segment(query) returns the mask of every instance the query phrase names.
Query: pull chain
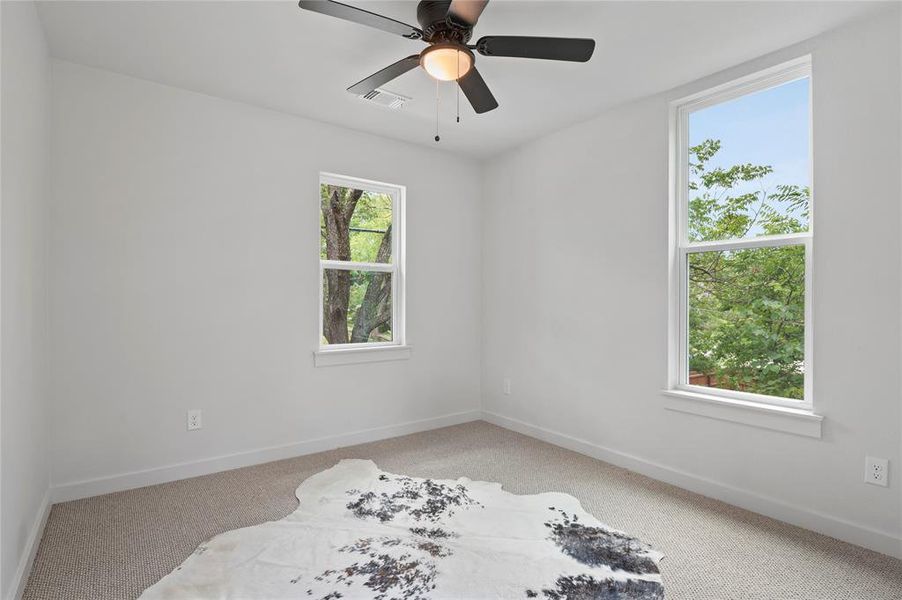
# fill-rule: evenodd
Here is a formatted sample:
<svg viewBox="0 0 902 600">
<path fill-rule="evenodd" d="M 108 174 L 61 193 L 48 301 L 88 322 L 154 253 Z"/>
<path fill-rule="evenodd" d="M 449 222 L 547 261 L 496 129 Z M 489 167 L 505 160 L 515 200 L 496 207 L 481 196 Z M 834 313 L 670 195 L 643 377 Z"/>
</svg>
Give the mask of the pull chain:
<svg viewBox="0 0 902 600">
<path fill-rule="evenodd" d="M 458 50 L 457 55 L 457 78 L 455 81 L 457 89 L 456 92 L 456 122 L 460 124 L 460 113 L 459 109 L 460 103 L 460 86 L 459 82 L 460 78 L 460 53 Z"/>
<path fill-rule="evenodd" d="M 436 116 L 435 135 L 434 139 L 437 144 L 440 140 L 439 131 L 439 83 L 436 79 L 436 100 L 435 98 L 436 106 Z"/>
</svg>

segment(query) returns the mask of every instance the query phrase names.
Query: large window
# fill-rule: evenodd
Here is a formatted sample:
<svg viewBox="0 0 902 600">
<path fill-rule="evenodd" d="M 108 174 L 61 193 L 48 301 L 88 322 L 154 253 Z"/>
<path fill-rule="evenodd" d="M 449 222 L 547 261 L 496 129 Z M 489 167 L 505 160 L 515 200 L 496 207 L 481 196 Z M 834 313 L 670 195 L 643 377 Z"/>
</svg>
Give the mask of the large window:
<svg viewBox="0 0 902 600">
<path fill-rule="evenodd" d="M 405 192 L 402 187 L 323 173 L 320 178 L 320 257 L 321 305 L 320 350 L 339 349 L 361 349 L 404 345 L 403 201 Z"/>
<path fill-rule="evenodd" d="M 805 408 L 811 407 L 811 322 L 810 315 L 812 230 L 811 226 L 810 61 L 805 58 L 677 102 L 673 112 L 674 151 L 672 221 L 672 325 L 671 388 L 713 396 Z"/>
</svg>

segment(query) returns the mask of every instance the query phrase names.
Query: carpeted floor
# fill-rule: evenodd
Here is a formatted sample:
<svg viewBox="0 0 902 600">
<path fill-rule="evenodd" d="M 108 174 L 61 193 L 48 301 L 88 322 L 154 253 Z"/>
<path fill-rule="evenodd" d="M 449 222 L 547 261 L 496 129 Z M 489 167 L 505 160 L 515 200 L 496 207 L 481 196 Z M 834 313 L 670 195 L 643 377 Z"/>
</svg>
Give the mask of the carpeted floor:
<svg viewBox="0 0 902 600">
<path fill-rule="evenodd" d="M 482 422 L 478 422 L 166 484 L 54 505 L 24 595 L 24 599 L 133 599 L 186 558 L 199 543 L 223 531 L 284 517 L 296 508 L 295 489 L 302 480 L 344 458 L 370 458 L 387 471 L 422 477 L 445 478 L 461 477 L 501 482 L 506 490 L 522 494 L 552 491 L 571 493 L 601 521 L 639 537 L 666 554 L 662 569 L 668 600 L 785 599 L 902 600 L 902 561 L 775 521 Z"/>
</svg>

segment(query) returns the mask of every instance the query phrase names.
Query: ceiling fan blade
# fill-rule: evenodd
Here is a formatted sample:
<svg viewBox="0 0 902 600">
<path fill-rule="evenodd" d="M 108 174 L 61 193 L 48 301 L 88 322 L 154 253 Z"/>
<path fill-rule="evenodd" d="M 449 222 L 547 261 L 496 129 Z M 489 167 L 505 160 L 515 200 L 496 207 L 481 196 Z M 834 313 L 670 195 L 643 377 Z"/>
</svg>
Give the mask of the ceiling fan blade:
<svg viewBox="0 0 902 600">
<path fill-rule="evenodd" d="M 452 0 L 448 12 L 448 16 L 458 23 L 470 27 L 475 26 L 481 14 L 485 8 L 489 0 Z"/>
<path fill-rule="evenodd" d="M 481 114 L 492 110 L 498 107 L 498 103 L 478 71 L 474 66 L 469 72 L 458 80 L 459 86 L 473 107 L 476 113 Z"/>
<path fill-rule="evenodd" d="M 349 92 L 359 95 L 365 95 L 390 81 L 419 66 L 419 55 L 411 55 L 373 74 L 348 88 Z"/>
<path fill-rule="evenodd" d="M 300 8 L 338 18 L 385 31 L 410 39 L 420 39 L 424 36 L 422 30 L 399 21 L 362 9 L 330 0 L 300 0 L 298 4 Z"/>
<path fill-rule="evenodd" d="M 488 56 L 520 57 L 525 58 L 580 62 L 586 62 L 591 58 L 595 47 L 595 41 L 591 39 L 539 37 L 513 36 L 487 36 L 480 39 L 476 44 L 476 48 L 479 53 Z"/>
</svg>

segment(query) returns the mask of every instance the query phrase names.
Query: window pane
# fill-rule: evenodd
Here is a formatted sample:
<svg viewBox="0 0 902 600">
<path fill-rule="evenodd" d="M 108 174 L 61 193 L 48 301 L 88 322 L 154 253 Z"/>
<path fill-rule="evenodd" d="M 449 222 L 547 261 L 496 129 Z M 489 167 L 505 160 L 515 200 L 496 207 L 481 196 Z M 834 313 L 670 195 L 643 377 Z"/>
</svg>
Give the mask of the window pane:
<svg viewBox="0 0 902 600">
<path fill-rule="evenodd" d="M 391 233 L 392 217 L 392 199 L 390 195 L 374 193 L 345 187 L 321 184 L 321 258 L 325 259 L 361 262 L 392 263 Z"/>
<path fill-rule="evenodd" d="M 689 116 L 688 236 L 690 241 L 717 240 L 803 232 L 808 230 L 810 190 L 809 121 L 809 79 L 805 78 L 693 112 Z"/>
<path fill-rule="evenodd" d="M 793 246 L 689 254 L 688 343 L 689 384 L 802 400 L 804 385 L 804 334 L 805 246 Z"/>
<path fill-rule="evenodd" d="M 351 343 L 392 342 L 392 282 L 390 273 L 331 269 L 325 269 L 323 287 L 323 318 L 322 345 Z"/>
</svg>

